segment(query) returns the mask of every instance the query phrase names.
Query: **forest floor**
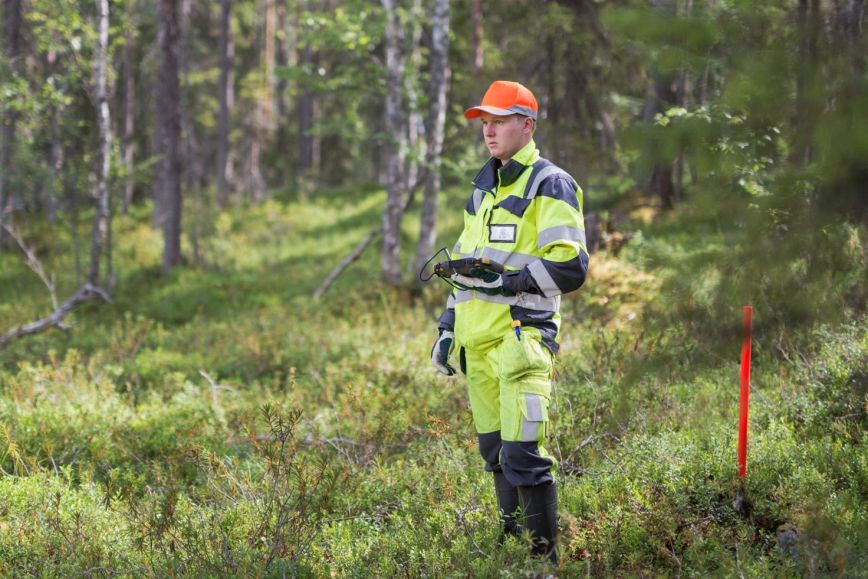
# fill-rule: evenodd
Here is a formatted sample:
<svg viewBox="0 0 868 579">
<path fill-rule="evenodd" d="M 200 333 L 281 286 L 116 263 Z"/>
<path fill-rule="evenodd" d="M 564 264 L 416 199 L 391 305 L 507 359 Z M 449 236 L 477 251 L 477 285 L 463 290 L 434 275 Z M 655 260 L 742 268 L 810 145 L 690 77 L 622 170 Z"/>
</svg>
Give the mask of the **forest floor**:
<svg viewBox="0 0 868 579">
<path fill-rule="evenodd" d="M 534 577 L 548 568 L 527 554 L 527 541 L 510 539 L 500 545 L 492 482 L 478 455 L 463 377 L 447 379 L 430 368 L 429 353 L 448 288 L 431 282 L 417 298 L 379 284 L 379 247 L 371 247 L 318 302 L 309 296 L 324 277 L 379 221 L 385 194 L 375 188 L 322 191 L 306 200 L 284 191 L 262 205 L 217 212 L 206 207 L 187 207 L 187 265 L 166 276 L 159 275 L 161 242 L 145 206 L 115 221 L 114 252 L 117 281 L 113 305 L 91 303 L 71 315 L 72 328 L 22 339 L 0 353 L 0 576 L 89 576 Z M 635 234 L 617 255 L 606 250 L 594 253 L 586 286 L 563 299 L 562 351 L 557 358 L 550 451 L 559 461 L 562 576 L 868 576 L 868 443 L 865 438 L 868 373 L 868 320 L 767 326 L 761 308 L 755 315 L 748 477 L 740 482 L 736 465 L 741 310 L 716 307 L 713 275 L 691 280 L 691 293 L 677 293 L 689 271 L 684 264 L 722 248 L 728 240 L 717 224 L 693 222 L 679 212 L 657 217 L 652 208 L 611 197 L 603 201 L 627 215 L 621 226 Z M 0 330 L 44 316 L 52 307 L 46 290 L 15 252 L 0 253 Z M 41 223 L 24 232 L 49 270 L 57 273 L 59 298 L 76 289 L 73 241 L 66 229 Z M 439 238 L 450 247 L 460 227 L 464 190 L 445 194 Z M 418 214 L 410 212 L 404 221 L 407 260 L 417 235 Z M 735 504 L 742 487 L 748 502 Z"/>
</svg>

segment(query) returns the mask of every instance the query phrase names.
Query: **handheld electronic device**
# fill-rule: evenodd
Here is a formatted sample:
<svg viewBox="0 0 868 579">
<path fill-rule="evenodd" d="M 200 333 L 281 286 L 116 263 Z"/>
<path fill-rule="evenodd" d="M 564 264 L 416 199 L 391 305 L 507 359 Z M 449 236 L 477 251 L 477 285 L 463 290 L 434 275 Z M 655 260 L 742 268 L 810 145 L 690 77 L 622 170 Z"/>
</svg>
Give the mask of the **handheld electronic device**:
<svg viewBox="0 0 868 579">
<path fill-rule="evenodd" d="M 505 269 L 503 265 L 486 257 L 477 257 L 453 259 L 448 250 L 445 246 L 435 253 L 425 264 L 419 272 L 419 280 L 426 282 L 436 276 L 453 286 L 457 287 L 451 280 L 452 276 L 456 274 L 467 276 L 474 276 L 473 270 L 491 271 L 500 274 L 504 273 Z M 441 253 L 445 254 L 448 259 L 434 264 L 432 268 L 428 269 L 429 264 Z"/>
<path fill-rule="evenodd" d="M 452 275 L 457 274 L 469 276 L 474 269 L 479 270 L 492 271 L 496 273 L 504 273 L 504 266 L 485 257 L 478 258 L 465 258 L 454 260 L 449 260 L 435 264 L 433 270 L 435 275 L 444 278 L 451 278 Z"/>
</svg>

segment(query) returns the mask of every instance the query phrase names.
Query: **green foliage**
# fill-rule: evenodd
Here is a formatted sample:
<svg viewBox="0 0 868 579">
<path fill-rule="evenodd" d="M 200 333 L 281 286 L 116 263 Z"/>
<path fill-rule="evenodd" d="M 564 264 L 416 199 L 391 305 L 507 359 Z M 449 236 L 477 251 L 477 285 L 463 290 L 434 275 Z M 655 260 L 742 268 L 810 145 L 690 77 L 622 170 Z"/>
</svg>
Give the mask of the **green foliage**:
<svg viewBox="0 0 868 579">
<path fill-rule="evenodd" d="M 376 253 L 365 253 L 319 303 L 308 297 L 332 264 L 377 222 L 383 192 L 343 189 L 302 200 L 287 192 L 265 205 L 217 212 L 213 231 L 200 239 L 203 262 L 159 279 L 146 211 L 119 223 L 117 303 L 79 311 L 73 331 L 45 333 L 14 344 L 2 354 L 0 385 L 0 570 L 63 576 L 95 568 L 143 575 L 312 576 L 529 576 L 546 570 L 520 539 L 499 544 L 491 479 L 481 467 L 462 381 L 443 381 L 427 367 L 434 325 L 446 288 L 428 287 L 414 303 L 404 293 L 379 287 Z M 709 265 L 725 260 L 730 233 L 709 223 L 701 211 L 684 211 L 642 231 L 616 259 L 604 252 L 594 255 L 591 278 L 581 293 L 563 299 L 564 330 L 552 411 L 556 429 L 549 448 L 559 462 L 563 575 L 733 575 L 850 574 L 865 566 L 865 358 L 868 347 L 864 320 L 805 329 L 803 324 L 767 323 L 765 306 L 757 306 L 748 477 L 744 486 L 750 509 L 743 517 L 734 505 L 741 486 L 736 476 L 738 309 L 717 309 L 719 274 Z M 46 306 L 37 279 L 7 254 L 0 258 L 0 274 L 16 281 L 3 289 L 6 320 Z M 49 270 L 65 271 L 61 231 L 36 227 L 29 231 Z M 611 196 L 611 207 L 624 202 L 623 181 L 602 178 L 595 187 Z M 797 539 L 787 551 L 777 544 L 779 529 L 794 528 Z M 447 191 L 444 202 L 461 207 L 466 191 Z M 451 214 L 440 232 L 447 239 L 461 224 Z M 681 302 L 681 288 L 689 289 L 692 302 Z"/>
<path fill-rule="evenodd" d="M 867 151 L 863 37 L 835 37 L 839 14 L 823 3 L 816 47 L 809 46 L 794 2 L 749 3 L 738 0 L 658 9 L 640 3 L 546 2 L 531 19 L 520 2 L 485 12 L 484 69 L 472 71 L 470 2 L 453 4 L 451 53 L 453 68 L 444 164 L 447 181 L 465 182 L 479 164 L 478 133 L 460 115 L 494 77 L 519 78 L 535 89 L 542 105 L 539 139 L 544 153 L 575 173 L 586 192 L 586 208 L 634 234 L 620 254 L 595 253 L 587 287 L 564 298 L 550 449 L 559 463 L 562 576 L 858 576 L 868 565 L 868 456 L 865 439 L 868 354 L 864 164 Z M 499 539 L 491 477 L 482 470 L 461 377 L 447 382 L 428 368 L 428 354 L 446 288 L 429 286 L 417 297 L 379 285 L 380 262 L 373 248 L 361 256 L 319 302 L 309 297 L 324 276 L 380 219 L 385 194 L 379 189 L 346 184 L 376 179 L 381 116 L 383 10 L 352 0 L 327 13 L 304 2 L 276 38 L 290 52 L 309 43 L 317 56 L 308 64 L 288 59 L 274 74 L 285 86 L 281 126 L 265 135 L 263 167 L 270 181 L 290 182 L 293 176 L 292 108 L 305 87 L 317 95 L 313 134 L 322 140 L 322 180 L 343 186 L 315 192 L 279 189 L 263 204 L 216 208 L 211 183 L 198 184 L 184 202 L 187 266 L 160 277 L 161 242 L 146 201 L 114 221 L 115 304 L 83 307 L 69 317 L 70 331 L 53 330 L 12 344 L 0 353 L 0 575 L 529 577 L 551 570 L 529 556 L 527 540 Z M 94 112 L 88 94 L 94 35 L 91 4 L 32 0 L 26 17 L 32 53 L 22 74 L 8 74 L 13 64 L 0 58 L 0 108 L 17 123 L 10 190 L 30 209 L 46 207 L 43 192 L 65 190 L 70 208 L 92 187 Z M 214 128 L 218 4 L 191 4 L 183 97 L 205 160 Z M 65 295 L 77 288 L 76 260 L 84 256 L 90 215 L 64 214 L 63 227 L 20 213 L 13 218 Z M 257 111 L 266 91 L 258 3 L 234 2 L 236 111 Z M 51 303 L 40 282 L 13 251 L 0 252 L 0 329 L 47 315 Z M 154 83 L 154 4 L 113 2 L 112 56 L 117 65 L 127 29 L 140 32 L 134 57 L 141 92 Z M 755 306 L 748 478 L 738 481 L 735 462 L 741 305 Z M 683 201 L 660 217 L 635 190 L 645 168 L 681 157 Z M 438 248 L 455 239 L 467 190 L 443 190 Z M 656 81 L 685 82 L 683 98 L 648 116 L 648 87 Z M 138 132 L 137 185 L 151 185 L 153 162 L 149 130 Z M 233 149 L 247 152 L 254 130 L 254 114 L 234 120 Z M 404 79 L 423 94 L 426 80 L 424 43 Z M 65 150 L 65 171 L 53 175 L 44 153 L 56 138 Z M 408 31 L 426 20 L 405 5 L 398 14 Z M 405 248 L 415 240 L 416 207 L 405 221 Z M 137 126 L 147 129 L 150 109 L 139 108 Z"/>
<path fill-rule="evenodd" d="M 330 465 L 330 455 L 321 449 L 318 457 L 309 463 L 300 449 L 300 442 L 297 438 L 297 429 L 302 413 L 297 409 L 284 414 L 267 405 L 261 410 L 269 432 L 264 440 L 253 439 L 254 447 L 264 460 L 266 469 L 261 486 L 259 524 L 251 538 L 256 544 L 261 543 L 266 552 L 264 567 L 265 572 L 278 561 L 294 561 L 303 556 L 317 538 L 317 528 L 346 481 L 347 473 Z"/>
<path fill-rule="evenodd" d="M 106 506 L 105 498 L 97 485 L 88 484 L 80 486 L 73 483 L 65 468 L 60 474 L 54 475 L 43 471 L 24 478 L 0 477 L 0 571 L 3 575 L 26 574 L 58 577 L 78 574 L 89 569 L 114 569 L 125 572 L 134 572 L 139 566 L 128 558 L 133 553 L 131 536 L 120 531 L 125 527 L 123 517 Z"/>
<path fill-rule="evenodd" d="M 797 426 L 804 437 L 828 436 L 854 444 L 862 444 L 868 414 L 866 414 L 868 395 L 868 340 L 868 333 L 854 325 L 839 333 L 830 333 L 826 328 L 813 332 L 803 346 L 818 360 L 816 364 L 801 364 L 795 382 L 798 386 L 798 391 L 786 393 L 787 418 Z M 793 355 L 806 359 L 806 353 L 796 350 Z"/>
</svg>

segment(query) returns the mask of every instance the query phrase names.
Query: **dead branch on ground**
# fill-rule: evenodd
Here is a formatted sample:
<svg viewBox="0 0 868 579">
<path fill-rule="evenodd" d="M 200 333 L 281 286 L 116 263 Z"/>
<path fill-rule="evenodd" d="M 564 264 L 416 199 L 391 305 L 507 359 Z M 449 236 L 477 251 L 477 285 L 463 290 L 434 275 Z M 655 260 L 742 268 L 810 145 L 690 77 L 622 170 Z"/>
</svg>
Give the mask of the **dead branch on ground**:
<svg viewBox="0 0 868 579">
<path fill-rule="evenodd" d="M 4 349 L 8 344 L 17 339 L 44 331 L 53 327 L 68 329 L 63 321 L 70 312 L 82 303 L 100 298 L 108 303 L 112 303 L 111 297 L 102 289 L 89 283 L 85 283 L 69 298 L 59 306 L 53 277 L 46 274 L 41 262 L 33 249 L 25 243 L 21 234 L 10 224 L 2 223 L 2 227 L 16 242 L 25 256 L 27 265 L 40 279 L 48 289 L 54 310 L 49 316 L 33 322 L 13 328 L 0 336 L 0 350 Z"/>
<path fill-rule="evenodd" d="M 382 234 L 384 226 L 380 225 L 379 227 L 372 229 L 350 254 L 347 255 L 336 268 L 332 270 L 319 287 L 313 293 L 313 297 L 317 299 L 321 298 L 334 282 L 352 263 L 356 261 L 370 244 Z"/>
<path fill-rule="evenodd" d="M 100 298 L 109 304 L 113 302 L 105 291 L 98 287 L 94 286 L 88 282 L 83 285 L 68 299 L 56 309 L 49 316 L 28 324 L 16 327 L 0 336 L 0 351 L 12 341 L 23 337 L 41 332 L 53 327 L 65 327 L 62 322 L 66 316 L 80 304 Z"/>
<path fill-rule="evenodd" d="M 382 224 L 370 230 L 363 240 L 358 244 L 354 250 L 343 259 L 337 267 L 333 269 L 318 288 L 313 292 L 312 296 L 316 299 L 321 298 L 339 276 L 354 262 L 358 259 L 369 245 L 383 233 L 383 225 Z M 415 194 L 419 188 L 425 181 L 428 170 L 424 167 L 420 172 L 414 184 L 410 189 L 408 193 L 401 211 L 402 214 L 406 213 L 413 201 Z"/>
<path fill-rule="evenodd" d="M 20 233 L 11 224 L 3 223 L 1 225 L 16 242 L 26 257 L 26 264 L 42 281 L 48 290 L 52 301 L 52 305 L 55 310 L 59 308 L 53 276 L 49 277 L 45 272 L 43 267 L 34 250 L 25 243 Z"/>
</svg>

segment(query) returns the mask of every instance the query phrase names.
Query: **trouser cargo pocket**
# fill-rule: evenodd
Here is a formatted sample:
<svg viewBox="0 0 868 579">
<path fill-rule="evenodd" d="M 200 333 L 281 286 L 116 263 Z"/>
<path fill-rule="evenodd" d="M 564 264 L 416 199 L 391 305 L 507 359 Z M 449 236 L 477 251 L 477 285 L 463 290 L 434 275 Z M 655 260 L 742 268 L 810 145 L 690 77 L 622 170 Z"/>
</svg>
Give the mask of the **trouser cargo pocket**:
<svg viewBox="0 0 868 579">
<path fill-rule="evenodd" d="M 549 421 L 548 411 L 549 399 L 541 394 L 530 392 L 522 392 L 519 402 L 519 408 L 521 412 L 520 431 L 516 440 L 522 442 L 541 442 L 545 440 L 547 433 Z"/>
<path fill-rule="evenodd" d="M 536 332 L 525 331 L 519 341 L 513 333 L 505 337 L 500 345 L 499 358 L 500 399 L 502 428 L 501 433 L 503 440 L 523 442 L 543 442 L 549 430 L 549 407 L 551 391 L 552 356 L 548 350 L 542 345 Z"/>
</svg>

